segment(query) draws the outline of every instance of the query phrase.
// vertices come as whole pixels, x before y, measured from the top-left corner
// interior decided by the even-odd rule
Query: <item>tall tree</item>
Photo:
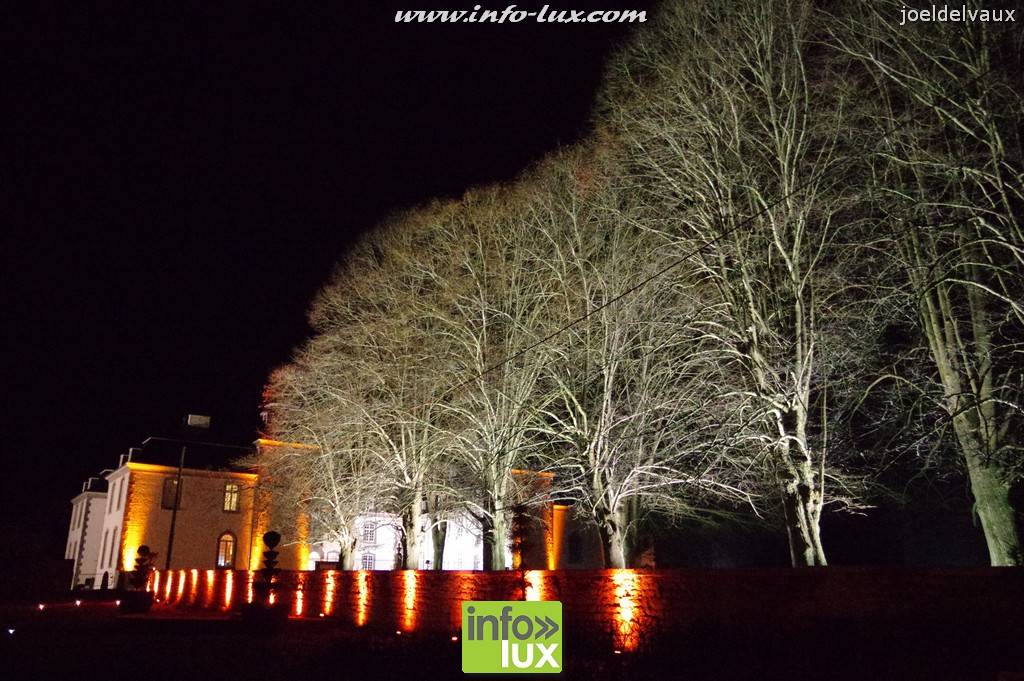
[[[1024,401],[1021,354],[1024,343],[1024,245],[1021,217],[1024,204],[1024,157],[1020,125],[1024,112],[1024,84],[1021,80],[1021,46],[1017,32],[984,22],[919,24],[907,32],[893,22],[900,10],[899,2],[854,5],[851,15],[833,22],[833,45],[866,69],[865,96],[878,103],[873,123],[878,135],[886,134],[887,144],[874,155],[870,182],[880,233],[887,236],[907,298],[916,310],[919,327],[931,364],[931,376],[967,475],[992,565],[1021,565],[1022,557],[1019,509],[1013,508],[1012,487],[1020,484]]]
[[[554,473],[553,494],[573,502],[578,516],[599,528],[607,568],[631,567],[644,517],[653,514],[663,521],[709,517],[708,507],[751,502],[755,494],[740,473],[742,468],[726,434],[731,431],[714,387],[722,386],[714,345],[700,323],[713,314],[693,294],[693,284],[676,277],[654,295],[625,296],[630,285],[663,268],[667,261],[662,240],[640,227],[628,194],[616,190],[617,159],[608,149],[566,151],[553,158],[530,179],[538,187],[530,212],[535,222],[533,243],[556,318],[565,320],[563,331],[548,341],[551,357],[542,373],[543,417],[536,428],[547,441],[545,468]]]
[[[832,315],[846,285],[841,274],[848,226],[840,172],[845,93],[833,86],[811,48],[819,30],[810,2],[780,0],[771,2],[706,2],[667,5],[653,28],[616,62],[603,105],[606,117],[632,150],[631,173],[655,213],[651,225],[687,267],[695,267],[716,313],[707,328],[735,364],[734,393],[746,398],[764,454],[760,470],[775,481],[794,565],[826,565],[820,522],[825,503],[850,504],[859,494],[843,467],[843,451],[829,448],[828,434],[839,405],[829,399],[830,387],[857,365],[839,336],[845,329]]]

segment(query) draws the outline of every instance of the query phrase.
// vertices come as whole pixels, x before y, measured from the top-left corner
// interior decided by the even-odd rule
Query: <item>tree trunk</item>
[[[432,567],[435,570],[443,570],[443,560],[447,531],[447,521],[440,521],[435,523],[432,527],[433,552]]]
[[[998,466],[985,461],[984,457],[978,455],[970,444],[964,442],[962,437],[961,443],[965,456],[976,511],[984,534],[992,566],[1022,566],[1022,553],[1018,523],[1015,511],[1010,499],[1010,486],[1004,479]]]
[[[406,508],[402,514],[402,526],[400,530],[400,538],[399,547],[401,562],[396,562],[396,565],[400,565],[405,569],[414,570],[419,568],[420,557],[422,545],[421,528],[421,522],[422,514],[419,495]]]
[[[355,565],[356,542],[355,538],[343,539],[339,540],[339,547],[342,569],[348,571],[355,570]]]
[[[508,540],[508,531],[507,524],[500,510],[495,515],[494,521],[492,527],[492,532],[493,540],[491,544],[493,570],[504,570],[506,567],[506,556]]]
[[[508,532],[502,510],[498,509],[493,496],[488,492],[485,497],[485,513],[479,516],[483,545],[482,569],[486,571],[505,569],[506,547],[508,540]]]
[[[495,569],[493,559],[494,553],[491,548],[494,538],[494,533],[493,522],[491,516],[485,515],[480,520],[480,528],[483,545],[482,554],[482,570],[487,571],[491,571]]]
[[[828,563],[821,543],[819,524],[813,513],[813,509],[807,497],[807,485],[797,480],[780,481],[786,527],[791,557],[792,567],[813,566],[824,566]]]
[[[778,476],[791,559],[792,567],[815,566],[826,566],[827,562],[820,535],[820,499],[821,491],[816,488],[813,471],[808,461],[784,461],[779,467]],[[779,445],[780,457],[789,457],[789,445]]]
[[[482,568],[486,571],[505,569],[505,555],[507,539],[505,524],[501,518],[496,516],[485,516],[481,523],[481,528],[483,540],[483,549]]]
[[[627,505],[624,504],[614,511],[599,510],[598,526],[601,534],[604,560],[605,567],[610,569],[631,567],[632,558],[632,549],[630,540],[630,520]]]

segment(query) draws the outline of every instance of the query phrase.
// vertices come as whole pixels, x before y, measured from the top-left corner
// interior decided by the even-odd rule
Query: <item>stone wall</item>
[[[566,637],[629,652],[689,632],[770,630],[773,636],[834,623],[899,628],[902,622],[950,621],[970,617],[974,627],[1020,628],[1024,622],[1024,570],[1005,568],[913,570],[827,568],[752,570],[609,570],[469,572],[394,571],[327,571],[282,573],[275,598],[287,603],[293,617],[328,617],[348,625],[401,632],[450,636],[459,634],[460,604],[462,600],[561,600]],[[252,598],[253,571],[174,570],[156,575],[153,583],[162,607],[236,611]]]

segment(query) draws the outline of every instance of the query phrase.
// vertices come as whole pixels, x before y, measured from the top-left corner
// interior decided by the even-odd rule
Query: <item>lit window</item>
[[[328,551],[326,560],[329,562],[338,562],[340,557],[339,552],[335,551]]]
[[[226,483],[224,490],[223,510],[226,512],[237,512],[239,509],[239,485],[236,483]]]
[[[361,560],[361,569],[366,570],[373,570],[375,566],[375,555],[372,553],[363,553]]]
[[[233,568],[235,557],[235,546],[236,542],[235,537],[231,532],[225,532],[218,538],[217,568]]]
[[[174,509],[178,483],[177,479],[172,477],[164,480],[161,503],[161,507],[165,509]],[[178,508],[181,510],[184,506],[183,481],[182,486]]]
[[[362,530],[362,541],[366,543],[375,543],[376,524],[372,523],[364,523]]]

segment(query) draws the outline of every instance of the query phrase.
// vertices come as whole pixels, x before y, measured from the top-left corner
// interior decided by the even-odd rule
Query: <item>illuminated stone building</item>
[[[181,443],[151,437],[142,448],[134,448],[120,458],[117,467],[87,481],[73,500],[65,558],[73,561],[72,588],[114,588],[134,566],[137,549],[144,544],[157,554],[153,566],[162,569],[259,569],[263,557],[262,534],[269,529],[292,528],[280,548],[279,567],[290,570],[313,570],[319,567],[339,567],[340,547],[337,543],[311,541],[300,508],[278,511],[298,515],[292,518],[271,518],[269,493],[261,490],[256,469],[241,467],[234,461],[268,446],[308,447],[300,444],[258,440],[253,448],[188,443],[178,488]],[[567,506],[536,501],[550,482],[548,475],[516,470],[517,494],[531,500],[531,514],[513,514],[503,567],[507,569],[546,569],[600,567],[600,547],[593,529],[578,525]],[[400,537],[398,516],[381,512],[368,512],[356,518],[354,568],[369,570],[394,570]],[[442,568],[448,570],[476,570],[482,567],[483,543],[478,522],[465,513],[448,521]],[[432,535],[424,519],[419,569],[432,569]]]
[[[157,555],[153,566],[161,568],[227,568],[246,569],[258,561],[253,544],[255,534],[253,509],[258,475],[230,463],[242,453],[236,447],[226,455],[220,452],[211,455],[211,446],[189,444],[179,477],[180,443],[146,441],[148,445],[121,456],[117,467],[103,472],[102,483],[87,482],[82,492],[72,500],[72,513],[66,557],[75,559],[72,588],[100,588],[117,586],[123,572],[133,569],[138,546],[147,545]]]

